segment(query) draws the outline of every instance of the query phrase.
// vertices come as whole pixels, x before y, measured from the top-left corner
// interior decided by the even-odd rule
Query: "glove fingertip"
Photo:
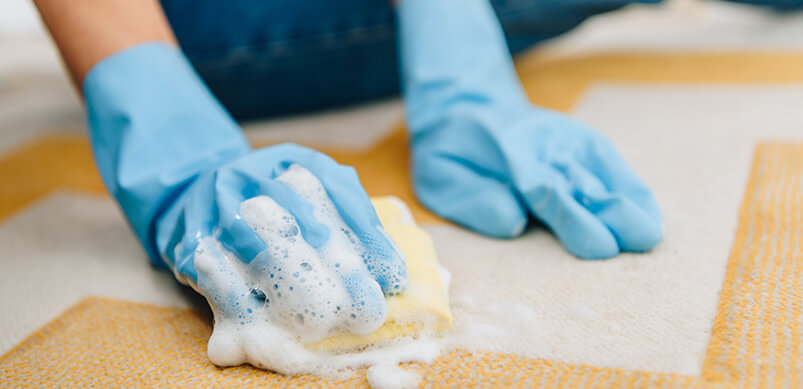
[[[403,252],[396,244],[392,237],[387,234],[381,226],[377,226],[377,234],[370,236],[366,236],[362,237],[363,243],[368,251],[371,258],[367,263],[370,272],[385,294],[394,294],[403,292],[409,281],[409,276],[406,263]]]
[[[495,238],[506,239],[518,237],[523,233],[527,225],[528,219],[527,213],[511,195],[510,198],[506,197],[477,202],[477,206],[467,215],[463,218],[471,228],[481,233]]]
[[[663,239],[663,230],[660,224],[654,223],[642,223],[640,226],[634,226],[627,235],[627,239],[623,239],[620,243],[622,251],[633,252],[646,252],[651,250]]]
[[[484,186],[478,185],[473,188],[464,188],[465,192],[453,194],[456,196],[445,196],[439,188],[432,190],[422,185],[416,188],[417,196],[426,207],[445,218],[486,236],[502,239],[507,239],[520,236],[526,228],[528,220],[528,215],[511,190],[500,183],[489,180]]]
[[[384,322],[387,316],[387,303],[382,292],[377,287],[377,282],[368,278],[364,274],[356,273],[349,276],[345,279],[345,284],[347,292],[352,299],[351,314],[348,324],[349,329],[356,334],[367,334],[372,332],[379,328]]]
[[[661,230],[662,228],[663,217],[659,206],[657,200],[650,191],[648,200],[642,201],[643,205],[642,206],[645,211],[652,219],[655,223],[658,229]]]
[[[614,231],[622,251],[633,252],[646,252],[655,247],[663,238],[662,216],[656,200],[650,191],[646,188],[637,195],[626,197],[621,200],[616,223],[611,221],[609,225]]]
[[[609,233],[605,234],[601,233],[596,236],[590,236],[580,240],[575,240],[571,242],[563,241],[566,248],[569,252],[580,259],[591,260],[607,259],[614,257],[620,253],[619,247],[613,236]]]

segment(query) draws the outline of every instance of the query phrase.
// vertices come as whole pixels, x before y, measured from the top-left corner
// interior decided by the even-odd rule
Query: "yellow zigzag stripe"
[[[472,386],[481,383],[488,386],[641,387],[798,387],[803,383],[801,336],[803,329],[801,282],[803,278],[803,184],[803,145],[763,144],[757,148],[751,176],[740,215],[740,224],[729,265],[713,335],[701,377],[694,377],[578,365],[531,359],[495,353],[474,353],[454,352],[441,357],[432,365],[412,364],[430,386]],[[310,376],[287,377],[243,366],[229,369],[217,369],[206,360],[205,345],[211,330],[211,319],[193,310],[160,307],[89,297],[34,334],[0,359],[0,374],[8,385],[15,387],[49,386],[72,387],[125,385],[149,387],[204,386],[221,387],[310,386],[332,386],[357,387],[365,385],[363,371],[344,382]]]
[[[803,144],[773,144],[760,144],[756,150],[750,178],[739,216],[739,227],[728,265],[712,336],[703,368],[703,379],[708,383],[716,383],[742,387],[803,388],[803,292],[803,204]]]
[[[803,218],[803,145],[765,144],[758,146],[740,217],[739,228],[730,259],[711,341],[701,377],[693,377],[567,364],[492,353],[454,353],[441,357],[434,365],[415,366],[431,386],[467,386],[482,383],[489,386],[654,387],[742,386],[749,387],[801,387],[803,383],[803,334],[802,257]],[[218,370],[205,359],[205,344],[210,332],[210,318],[198,316],[198,312],[93,298],[82,301],[0,358],[0,375],[9,386],[206,386],[325,385],[364,386],[363,374],[342,383],[314,377],[283,377],[245,367]],[[531,54],[516,63],[526,90],[536,104],[567,111],[593,82],[606,81],[659,84],[803,83],[803,54],[746,54],[652,55],[619,54],[557,59]],[[46,136],[0,158],[0,209],[0,220],[54,190],[68,189],[90,193],[104,193],[84,138]],[[394,194],[410,204],[415,218],[423,223],[440,221],[415,202],[409,185],[408,160],[404,135],[400,128],[370,151],[358,153],[324,149],[340,162],[356,166],[370,196]]]

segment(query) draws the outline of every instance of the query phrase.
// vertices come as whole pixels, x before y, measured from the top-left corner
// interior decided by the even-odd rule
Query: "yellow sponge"
[[[453,322],[449,306],[447,290],[441,279],[441,272],[437,261],[433,243],[429,235],[415,224],[407,207],[400,199],[393,197],[372,198],[373,204],[385,229],[404,253],[409,273],[410,284],[404,293],[387,297],[388,313],[386,321],[377,331],[366,335],[357,335],[346,332],[338,333],[320,341],[304,344],[308,350],[338,353],[353,351],[375,344],[379,344],[402,337],[412,337],[422,331],[440,332],[449,328]]]

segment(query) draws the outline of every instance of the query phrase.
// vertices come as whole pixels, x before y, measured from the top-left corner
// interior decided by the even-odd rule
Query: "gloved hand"
[[[95,65],[84,81],[92,147],[104,183],[118,202],[155,265],[171,269],[179,280],[191,285],[208,298],[218,323],[249,321],[255,311],[275,324],[297,329],[298,334],[319,338],[335,325],[360,333],[372,332],[384,322],[386,307],[383,293],[400,293],[408,282],[405,261],[383,228],[354,170],[312,150],[289,144],[252,151],[234,121],[211,95],[178,49],[164,44],[146,43],[121,51]]]
[[[497,19],[487,0],[402,0],[399,7],[403,72],[408,125],[411,136],[415,191],[421,202],[439,215],[486,235],[503,238],[514,237],[522,233],[530,213],[549,227],[570,253],[582,258],[609,258],[623,251],[645,252],[656,245],[662,237],[661,216],[657,203],[650,191],[603,136],[559,113],[531,105],[518,80]]]

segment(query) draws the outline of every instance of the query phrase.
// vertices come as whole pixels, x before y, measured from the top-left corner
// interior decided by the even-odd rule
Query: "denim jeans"
[[[162,0],[164,10],[186,55],[217,97],[237,119],[252,119],[346,105],[398,94],[400,89],[395,15],[389,0],[234,0],[230,1]],[[633,2],[656,3],[662,0],[491,0],[507,38],[510,49],[514,54],[537,43],[572,29],[590,16],[614,10]],[[801,5],[803,0],[741,0],[744,2],[790,8]]]

